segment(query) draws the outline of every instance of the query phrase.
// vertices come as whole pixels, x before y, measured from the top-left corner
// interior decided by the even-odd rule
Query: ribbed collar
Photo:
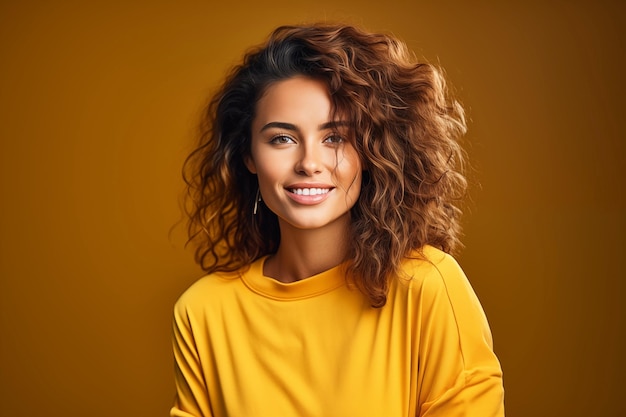
[[[320,273],[305,279],[291,283],[283,283],[273,278],[269,277],[263,275],[263,267],[265,262],[268,257],[266,256],[255,261],[248,270],[241,274],[241,278],[245,285],[255,292],[263,296],[278,300],[295,300],[313,297],[328,292],[345,285],[345,276],[342,272],[345,265],[342,264]]]

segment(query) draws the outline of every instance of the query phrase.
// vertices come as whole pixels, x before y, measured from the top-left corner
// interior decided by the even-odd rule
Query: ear
[[[244,158],[244,163],[248,170],[253,174],[257,174],[256,164],[255,163],[251,155],[246,155]]]

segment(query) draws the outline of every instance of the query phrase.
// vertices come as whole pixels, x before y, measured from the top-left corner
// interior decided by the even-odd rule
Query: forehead
[[[323,81],[302,76],[297,76],[271,84],[257,103],[253,125],[263,124],[274,121],[305,122],[309,120],[319,123],[328,121],[331,114],[332,104],[328,88]]]

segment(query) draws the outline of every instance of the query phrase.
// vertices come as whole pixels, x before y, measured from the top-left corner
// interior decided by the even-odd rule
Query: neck
[[[349,215],[339,219],[326,227],[312,230],[298,229],[286,224],[280,223],[281,242],[277,252],[265,262],[264,275],[268,276],[283,282],[294,282],[310,277],[337,266],[345,260],[347,249],[347,242],[349,223]]]

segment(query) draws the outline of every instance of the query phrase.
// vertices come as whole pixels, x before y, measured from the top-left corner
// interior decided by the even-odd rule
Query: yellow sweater
[[[403,267],[405,274],[392,280],[387,303],[383,308],[372,308],[360,292],[346,286],[341,266],[295,283],[285,284],[262,275],[264,257],[239,274],[214,274],[200,279],[181,296],[175,307],[173,336],[177,395],[170,416],[259,417],[405,417],[409,416],[448,417],[465,416],[488,417],[504,415],[501,367],[492,349],[491,334],[483,311],[466,277],[453,258],[428,246],[424,252],[429,260],[407,260]]]

